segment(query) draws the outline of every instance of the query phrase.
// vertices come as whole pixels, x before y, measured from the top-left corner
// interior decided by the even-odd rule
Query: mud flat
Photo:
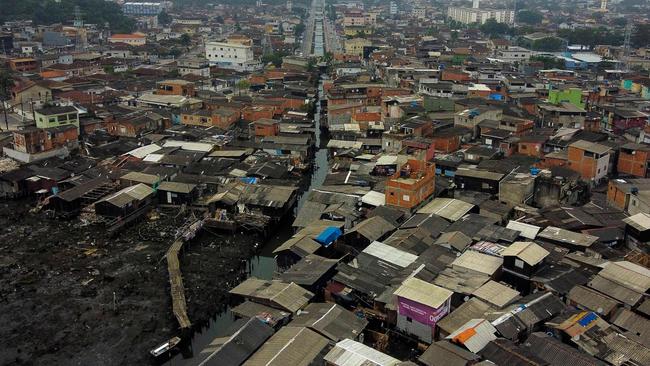
[[[168,277],[164,256],[172,242],[177,228],[185,219],[171,213],[161,215],[157,220],[145,220],[113,238],[107,238],[101,227],[80,226],[78,220],[64,221],[46,219],[42,213],[29,213],[34,203],[27,201],[0,202],[0,325],[0,335],[4,342],[0,350],[0,365],[50,364],[55,365],[132,365],[149,363],[148,350],[179,331],[172,313]],[[180,259],[185,283],[189,319],[199,327],[227,301],[227,290],[244,277],[245,262],[253,253],[256,239],[252,237],[217,235],[205,232],[192,241]]]

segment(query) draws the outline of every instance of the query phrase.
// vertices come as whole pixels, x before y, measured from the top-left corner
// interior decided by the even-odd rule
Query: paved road
[[[324,31],[326,46],[328,52],[337,53],[343,53],[343,48],[341,44],[340,39],[336,31],[335,25],[333,23],[329,18],[325,17],[324,20]]]
[[[316,4],[318,0],[314,0],[311,7],[309,11],[309,15],[306,21],[305,26],[306,24],[305,31],[303,37],[303,41],[302,45],[301,50],[303,56],[307,57],[312,55],[313,41],[315,25],[315,14]]]

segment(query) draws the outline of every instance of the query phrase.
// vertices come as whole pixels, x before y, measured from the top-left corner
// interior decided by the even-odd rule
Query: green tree
[[[493,19],[489,19],[478,28],[485,34],[491,37],[504,35],[509,33],[510,29],[507,24],[503,23],[499,23]]]
[[[631,38],[631,43],[636,47],[644,47],[650,45],[650,24],[637,24],[635,27],[634,32]]]
[[[312,57],[313,58],[309,58],[307,66],[307,71],[310,72],[311,72],[315,71],[317,63],[317,61],[316,59]]]
[[[241,79],[243,80],[239,80],[236,84],[237,90],[238,88],[239,95],[241,95],[241,91],[243,90],[247,90],[249,89],[251,85],[249,81],[245,79]]]
[[[298,37],[304,32],[306,28],[305,24],[301,22],[302,23],[300,23],[294,27],[294,34],[297,38]]]
[[[532,49],[536,51],[554,52],[559,51],[564,51],[565,41],[561,39],[554,37],[547,37],[545,38],[539,39],[532,42]]]
[[[10,98],[11,94],[11,90],[14,86],[15,82],[12,72],[8,69],[0,68],[0,100],[6,100]]]
[[[519,23],[523,23],[532,25],[539,24],[542,22],[543,18],[542,14],[538,12],[530,10],[522,10],[517,13],[517,20]]]
[[[159,13],[158,16],[158,23],[161,25],[169,25],[172,21],[173,20],[171,16],[164,10]]]
[[[565,68],[565,64],[563,60],[554,57],[542,56],[532,56],[530,59],[531,62],[541,62],[544,64],[544,68],[547,69],[563,69]]]
[[[281,67],[281,66],[283,62],[283,57],[287,55],[286,53],[280,52],[276,52],[262,56],[262,62],[266,64],[271,63],[276,67]]]
[[[191,45],[191,38],[189,34],[185,33],[181,35],[180,39],[180,43],[185,46],[187,46]]]

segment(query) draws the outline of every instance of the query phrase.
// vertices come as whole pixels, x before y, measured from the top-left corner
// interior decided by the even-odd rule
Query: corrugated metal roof
[[[479,318],[484,318],[489,313],[495,310],[495,308],[489,304],[477,298],[473,297],[458,307],[452,312],[440,320],[437,324],[441,329],[450,334],[452,333],[472,319]]]
[[[474,251],[466,251],[452,263],[452,267],[460,267],[481,273],[491,276],[503,265],[503,258],[488,255]]]
[[[644,293],[650,289],[650,270],[628,261],[621,261],[619,262],[611,262],[598,274],[601,276],[615,282],[620,284],[637,292]]]
[[[362,251],[367,254],[368,254],[385,261],[404,268],[414,262],[418,257],[418,256],[401,250],[387,245],[377,241],[373,241],[367,248]]]
[[[214,147],[214,145],[208,143],[190,142],[186,141],[166,140],[164,146],[165,147],[179,147],[184,150],[207,152],[210,152]]]
[[[380,216],[373,216],[361,222],[356,225],[351,229],[346,232],[346,235],[352,233],[357,232],[368,240],[373,241],[380,239],[385,234],[393,230],[395,230],[395,226]]]
[[[141,183],[152,185],[160,181],[160,177],[156,175],[143,173],[139,172],[130,172],[120,177],[120,179]]]
[[[197,186],[194,184],[185,183],[177,182],[169,182],[165,181],[160,184],[158,188],[159,191],[166,191],[180,193],[190,193]]]
[[[521,345],[535,355],[548,362],[549,365],[594,366],[605,366],[605,363],[590,356],[585,353],[559,341],[553,337],[541,332],[536,332],[531,334],[525,342]]]
[[[555,241],[577,246],[588,247],[598,240],[598,237],[593,236],[585,234],[578,233],[552,226],[547,226],[542,232],[538,234],[538,237]]]
[[[619,301],[631,306],[635,305],[643,298],[643,294],[628,288],[621,284],[606,278],[600,275],[596,275],[588,284],[589,287],[594,289]]]
[[[399,288],[394,293],[394,295],[399,296],[430,307],[435,309],[441,306],[452,296],[453,292],[449,290],[424,281],[414,277],[412,277],[405,280]]]
[[[322,351],[328,344],[328,339],[307,328],[284,326],[276,333],[254,354],[242,365],[247,366],[307,366],[319,358]]]
[[[536,237],[541,228],[537,226],[521,222],[510,220],[507,225],[506,228],[518,231],[520,232],[520,236],[532,240]]]
[[[650,214],[644,213],[639,213],[632,216],[622,219],[627,224],[640,231],[644,231],[650,229]]]
[[[449,198],[435,198],[417,211],[418,214],[435,214],[451,221],[457,221],[470,211],[475,205],[460,200]]]
[[[254,299],[261,299],[267,301],[291,312],[296,312],[307,304],[314,294],[293,283],[287,283],[280,281],[269,281],[251,277],[230,291],[230,293]]]
[[[346,338],[345,340],[338,342],[334,348],[323,358],[328,362],[334,365],[339,366],[395,366],[401,361],[390,356],[380,352],[361,343]]]
[[[458,343],[462,344],[471,352],[476,353],[480,351],[491,341],[497,338],[495,334],[497,330],[487,319],[472,319],[448,336],[446,338]]]
[[[465,366],[470,362],[478,361],[481,358],[475,354],[453,344],[448,341],[445,340],[437,342],[430,345],[427,349],[418,359],[418,361],[427,366]]]
[[[293,318],[289,326],[294,326],[307,327],[325,336],[333,341],[337,342],[347,338],[355,339],[359,336],[368,323],[367,320],[361,318],[339,305],[331,303],[313,303],[308,305],[305,309],[298,312]]]
[[[474,292],[473,295],[494,305],[501,308],[512,302],[520,296],[519,292],[500,283],[490,280]]]
[[[130,155],[137,158],[142,159],[146,157],[148,155],[155,152],[160,150],[162,148],[161,147],[155,144],[149,144],[151,145],[147,145],[139,147],[128,152],[122,155]]]
[[[542,261],[545,257],[549,255],[549,252],[545,249],[537,244],[532,242],[515,242],[509,246],[504,250],[501,253],[502,256],[515,256],[521,259],[528,264],[532,266],[537,264]]]
[[[619,305],[619,303],[613,299],[598,292],[583,286],[575,286],[569,291],[568,298],[569,300],[574,302],[584,308],[590,310],[594,311],[602,315],[608,315],[613,309]]]

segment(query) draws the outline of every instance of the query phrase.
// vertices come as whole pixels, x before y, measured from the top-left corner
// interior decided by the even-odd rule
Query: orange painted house
[[[545,155],[541,162],[537,163],[536,166],[543,169],[548,169],[548,168],[564,166],[568,165],[568,156],[567,151],[560,151],[558,152],[552,152]]]
[[[580,174],[582,179],[598,181],[606,176],[608,172],[610,155],[610,147],[599,144],[582,140],[579,140],[568,146],[568,168]]]
[[[193,111],[185,112],[181,113],[181,123],[187,125],[203,126],[207,127],[211,126],[215,126],[220,128],[226,130],[240,119],[240,114],[237,110],[226,108],[219,108],[221,109]]]
[[[254,121],[265,118],[270,119],[274,118],[275,112],[275,108],[272,106],[251,106],[243,108],[242,113],[242,119],[246,121]]]
[[[617,166],[618,173],[627,174],[638,177],[642,177],[645,178],[650,177],[649,171],[650,167],[649,165],[650,159],[650,145],[631,143],[627,143],[621,147],[618,159]]]
[[[442,72],[441,76],[441,80],[444,81],[462,81],[467,82],[471,80],[471,78],[470,74],[460,70],[457,70],[447,69]]]
[[[30,128],[23,130],[13,132],[14,145],[14,149],[25,153],[34,154],[51,150],[62,147],[71,142],[78,140],[79,135],[76,126],[72,125],[64,126],[43,129],[39,128]]]
[[[386,181],[385,192],[385,200],[387,205],[410,210],[416,207],[434,194],[435,190],[435,164],[413,159],[409,159],[395,174]]]
[[[156,94],[163,95],[176,95],[187,96],[191,97],[195,96],[195,88],[193,83],[189,81],[179,79],[177,80],[166,80],[158,82],[156,89]]]
[[[38,62],[33,58],[15,58],[7,60],[8,65],[11,70],[17,72],[32,72],[38,70]]]
[[[265,118],[261,118],[251,123],[254,127],[254,136],[258,137],[277,136],[280,131],[280,121],[272,119]]]
[[[522,136],[520,140],[517,144],[517,150],[519,154],[528,156],[541,158],[543,155],[543,146],[547,139],[546,136],[526,135],[527,136]]]

